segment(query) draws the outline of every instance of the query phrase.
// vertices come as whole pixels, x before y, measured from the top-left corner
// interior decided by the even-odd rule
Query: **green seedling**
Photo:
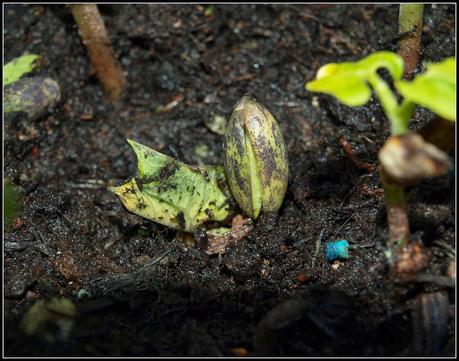
[[[230,208],[229,203],[230,199],[221,188],[221,184],[224,180],[224,169],[219,166],[200,167],[187,165],[132,140],[128,140],[137,157],[139,177],[133,178],[124,185],[117,187],[110,187],[109,190],[116,194],[128,210],[138,215],[169,227],[183,231],[192,232],[205,223],[211,221],[224,221],[229,215]]]
[[[24,75],[34,70],[37,64],[37,60],[40,56],[33,54],[26,54],[14,59],[5,65],[3,67],[3,82],[4,86],[12,83],[20,79]]]
[[[332,95],[342,102],[350,106],[362,106],[370,100],[373,90],[378,98],[391,124],[392,137],[389,141],[390,147],[383,147],[384,152],[380,151],[381,177],[385,193],[389,227],[389,248],[395,252],[389,252],[391,258],[408,244],[409,232],[403,189],[406,172],[400,172],[400,165],[407,166],[415,159],[424,169],[433,171],[418,173],[419,167],[409,177],[410,184],[428,177],[440,175],[447,171],[447,157],[432,145],[428,146],[413,135],[408,134],[408,125],[416,104],[427,108],[451,121],[456,120],[456,72],[455,58],[449,58],[440,63],[428,65],[425,73],[419,75],[412,81],[402,81],[404,66],[403,59],[395,53],[382,51],[370,55],[356,62],[334,63],[325,65],[318,70],[316,79],[306,84],[308,90]],[[403,100],[399,102],[396,95],[391,89],[389,85],[376,71],[382,68],[387,70],[393,81],[395,87],[403,96]],[[402,176],[395,179],[389,176],[398,173]]]

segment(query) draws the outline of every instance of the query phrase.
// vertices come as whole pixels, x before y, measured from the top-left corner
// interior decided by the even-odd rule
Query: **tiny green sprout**
[[[13,220],[18,214],[20,210],[19,196],[18,196],[17,192],[9,180],[4,180],[3,185],[4,203],[3,208],[4,206],[4,225],[9,226]]]
[[[139,177],[133,178],[123,186],[109,188],[110,191],[117,195],[128,210],[138,215],[169,227],[183,231],[192,232],[207,221],[223,221],[229,216],[229,197],[220,189],[220,184],[224,179],[224,171],[222,167],[216,166],[199,167],[187,165],[132,140],[127,140],[137,156]]]
[[[33,54],[26,54],[14,59],[5,65],[3,67],[3,82],[4,86],[12,83],[20,79],[23,75],[32,71],[36,66],[36,61],[40,56]]]
[[[234,197],[241,209],[251,218],[257,218],[262,211],[266,213],[275,212],[280,208],[286,192],[288,180],[288,161],[285,143],[279,125],[271,113],[262,105],[249,96],[244,96],[235,106],[228,122],[225,138],[225,169],[229,186]]]
[[[141,237],[146,237],[150,236],[151,232],[148,228],[144,227],[140,226],[142,227],[139,227],[137,231],[137,235]]]

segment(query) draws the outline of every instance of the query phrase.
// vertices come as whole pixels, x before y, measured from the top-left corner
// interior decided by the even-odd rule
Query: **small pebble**
[[[309,275],[304,272],[297,274],[297,281],[302,284],[308,283],[311,279],[310,275]]]
[[[17,230],[23,227],[24,223],[25,223],[23,219],[19,218],[16,218],[12,226],[13,229],[16,230]]]
[[[312,97],[312,101],[311,103],[313,107],[319,107],[320,104],[319,103],[318,97],[314,96]]]
[[[34,300],[38,298],[38,295],[34,292],[30,290],[26,292],[25,298],[28,300]]]
[[[343,263],[339,261],[335,261],[331,266],[334,270],[338,270],[338,269],[342,264]]]

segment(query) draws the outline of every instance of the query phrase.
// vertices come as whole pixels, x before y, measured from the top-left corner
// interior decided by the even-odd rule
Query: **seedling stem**
[[[422,27],[423,23],[423,14],[424,4],[400,4],[399,11],[399,29],[400,39],[398,45],[398,53],[404,60],[405,65],[404,70],[404,79],[411,79],[414,71],[419,61]]]

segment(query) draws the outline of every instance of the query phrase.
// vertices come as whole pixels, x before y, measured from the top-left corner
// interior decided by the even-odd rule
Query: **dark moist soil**
[[[100,9],[129,83],[125,98],[116,105],[109,105],[91,68],[68,9],[60,5],[5,5],[5,63],[27,51],[43,56],[39,74],[55,78],[62,88],[62,100],[55,112],[34,122],[19,118],[4,124],[4,172],[21,193],[22,213],[4,233],[4,276],[5,356],[226,356],[267,354],[289,356],[405,356],[428,351],[412,347],[418,341],[435,339],[438,355],[454,355],[454,290],[431,283],[408,285],[395,292],[388,275],[384,241],[388,238],[384,203],[377,173],[358,169],[340,147],[340,136],[350,143],[358,159],[376,164],[378,151],[389,135],[389,124],[376,100],[360,108],[348,108],[328,96],[306,92],[304,85],[323,63],[355,60],[378,50],[396,50],[398,5],[216,5],[212,11],[200,5],[101,5]],[[190,164],[222,164],[222,136],[212,132],[204,124],[216,115],[227,116],[238,99],[249,92],[277,117],[287,144],[291,174],[287,195],[277,216],[264,216],[255,222],[255,229],[243,240],[228,247],[222,256],[211,256],[181,240],[175,231],[128,213],[107,187],[121,184],[136,173],[136,159],[125,138],[130,138]],[[423,242],[433,259],[425,273],[445,276],[450,263],[447,246],[455,246],[454,176],[445,176],[406,189],[412,238]],[[77,304],[79,314],[67,340],[54,328],[57,341],[53,343],[23,333],[19,325],[26,310],[37,300],[52,296],[67,297]],[[455,10],[453,5],[427,5],[422,38],[422,61],[438,61],[455,54]],[[433,337],[431,328],[414,327],[410,306],[417,296],[443,290],[448,295],[446,337]],[[366,247],[351,249],[349,260],[326,263],[322,247],[315,258],[316,243],[341,239]],[[418,108],[411,125],[414,131],[435,117],[429,112]],[[261,322],[271,309],[288,300]]]

